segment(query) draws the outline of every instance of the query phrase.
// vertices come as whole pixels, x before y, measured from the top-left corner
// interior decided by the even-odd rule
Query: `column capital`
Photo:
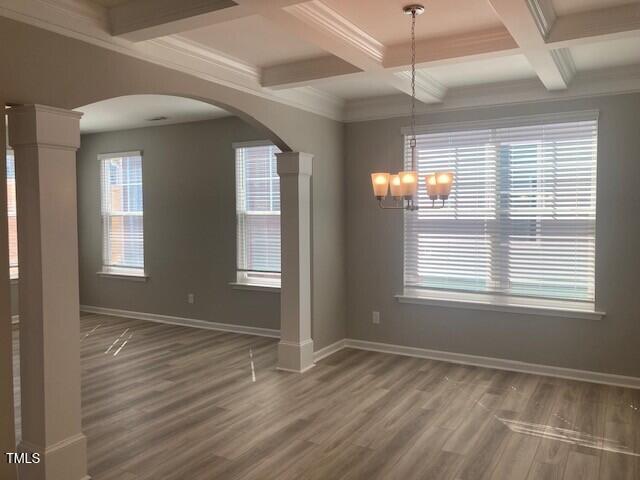
[[[277,168],[279,176],[290,175],[301,175],[312,176],[312,163],[313,155],[308,153],[300,152],[284,152],[276,154],[277,160]]]
[[[43,105],[33,104],[14,107],[8,109],[7,113],[10,120],[9,137],[9,144],[14,148],[25,146],[38,146],[68,150],[77,150],[80,145],[79,123],[82,113]]]

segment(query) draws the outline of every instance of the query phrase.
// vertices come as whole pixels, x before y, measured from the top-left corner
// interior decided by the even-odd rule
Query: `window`
[[[15,160],[13,150],[8,150],[6,155],[7,171],[7,194],[8,216],[9,248],[9,257],[10,279],[18,279],[18,254],[17,231],[16,189],[15,172]]]
[[[273,145],[262,142],[234,145],[236,153],[236,201],[237,223],[237,283],[243,283],[279,286],[281,266],[280,244],[280,186],[277,171],[276,154],[281,151]]]
[[[421,177],[432,171],[449,170],[455,173],[455,183],[445,208],[438,210],[425,209],[405,214],[405,289],[434,289],[590,302],[594,302],[597,128],[597,113],[584,112],[557,117],[540,116],[521,119],[506,119],[483,125],[462,125],[421,133],[417,136],[418,170]],[[422,191],[417,202],[423,205],[430,201]]]
[[[126,153],[105,154],[99,156],[101,168],[101,208],[103,231],[103,272],[108,273],[130,275],[144,275],[144,244],[143,211],[142,162],[141,152],[124,152]]]

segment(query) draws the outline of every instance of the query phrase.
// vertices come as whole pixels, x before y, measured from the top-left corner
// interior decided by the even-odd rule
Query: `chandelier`
[[[424,6],[414,3],[403,8],[403,12],[407,15],[411,15],[411,134],[409,140],[411,163],[410,171],[402,171],[397,174],[391,174],[384,172],[372,173],[371,177],[374,194],[380,207],[384,209],[402,209],[410,211],[419,210],[416,200],[419,184],[416,156],[415,111],[416,97],[415,93],[416,77],[416,60],[415,29],[416,17],[424,12]],[[426,192],[432,203],[422,208],[442,208],[450,193],[454,177],[452,172],[435,172],[425,176]],[[392,204],[385,204],[384,201],[390,191],[392,199]],[[437,204],[437,200],[443,202]]]

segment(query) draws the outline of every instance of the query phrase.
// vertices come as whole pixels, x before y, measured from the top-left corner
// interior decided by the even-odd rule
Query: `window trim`
[[[281,290],[281,286],[241,282],[235,281],[237,282],[230,282],[229,285],[234,289],[238,290],[259,291],[279,294]]]
[[[488,292],[473,292],[461,290],[453,290],[412,287],[406,287],[404,267],[406,253],[404,249],[406,243],[403,235],[403,270],[402,281],[403,293],[395,295],[398,302],[436,306],[497,311],[538,315],[601,320],[607,313],[595,310],[596,292],[593,302],[565,299],[549,299],[538,297],[515,296]],[[600,111],[596,109],[503,117],[472,121],[426,124],[415,126],[403,126],[400,130],[403,137],[403,166],[405,161],[406,137],[412,134],[431,134],[511,127],[544,125],[550,123],[594,121],[598,124]],[[406,221],[406,215],[411,213],[404,212],[403,227]],[[596,279],[594,273],[594,289]],[[597,236],[597,231],[593,234]]]
[[[239,252],[236,250],[236,280],[228,283],[232,288],[242,290],[252,290],[279,293],[281,289],[281,270],[278,272],[263,272],[267,274],[272,274],[275,278],[271,281],[267,280],[265,281],[250,279],[250,273],[255,271],[243,270],[238,267],[238,258]],[[269,140],[257,140],[253,141],[233,142],[232,147],[234,154],[235,181],[237,186],[237,153],[238,149],[242,149],[256,147],[274,147],[279,150],[279,147]],[[236,227],[238,221],[237,198],[237,188],[236,191]],[[270,212],[264,215],[275,215],[275,213]],[[281,211],[276,215],[281,218]],[[245,215],[252,212],[246,210]],[[239,241],[236,237],[236,247]],[[252,213],[257,215],[257,212]]]
[[[598,120],[600,111],[596,109],[585,110],[540,114],[524,115],[508,117],[499,117],[474,121],[426,124],[415,126],[415,134],[425,134],[455,132],[470,130],[479,130],[483,129],[543,125],[547,123],[562,122],[573,122]],[[402,135],[410,135],[412,131],[410,126],[402,126],[401,131]]]
[[[394,295],[399,303],[476,310],[513,313],[528,315],[594,320],[602,320],[607,312],[595,310],[595,304],[590,302],[544,300],[535,298],[477,293],[441,291],[422,289],[405,289],[404,294]]]
[[[103,197],[102,184],[103,180],[102,161],[114,158],[137,156],[141,157],[141,177],[143,197],[143,208],[141,216],[143,217],[143,235],[144,233],[144,182],[143,173],[144,169],[143,164],[144,163],[143,150],[133,150],[129,151],[117,151],[97,154],[97,158],[99,166],[99,173],[98,177],[99,185],[99,199],[101,223],[101,269],[96,273],[98,276],[129,280],[146,282],[149,277],[146,272],[145,246],[143,236],[143,268],[134,268],[109,265],[105,264],[105,257],[104,244],[105,240],[104,221],[102,211]]]
[[[141,282],[145,282],[149,279],[149,275],[143,270],[138,271],[129,273],[129,272],[120,271],[112,270],[106,270],[104,269],[95,273],[101,277],[106,277],[110,278]]]

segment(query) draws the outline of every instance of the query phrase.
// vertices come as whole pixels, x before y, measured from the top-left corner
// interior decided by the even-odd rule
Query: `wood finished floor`
[[[333,354],[303,376],[275,371],[276,340],[259,337],[193,329],[90,314],[81,321],[83,429],[88,438],[89,471],[94,480],[331,479],[504,479],[508,480],[561,479],[640,479],[640,391],[349,349]],[[17,354],[17,330],[14,343]]]

